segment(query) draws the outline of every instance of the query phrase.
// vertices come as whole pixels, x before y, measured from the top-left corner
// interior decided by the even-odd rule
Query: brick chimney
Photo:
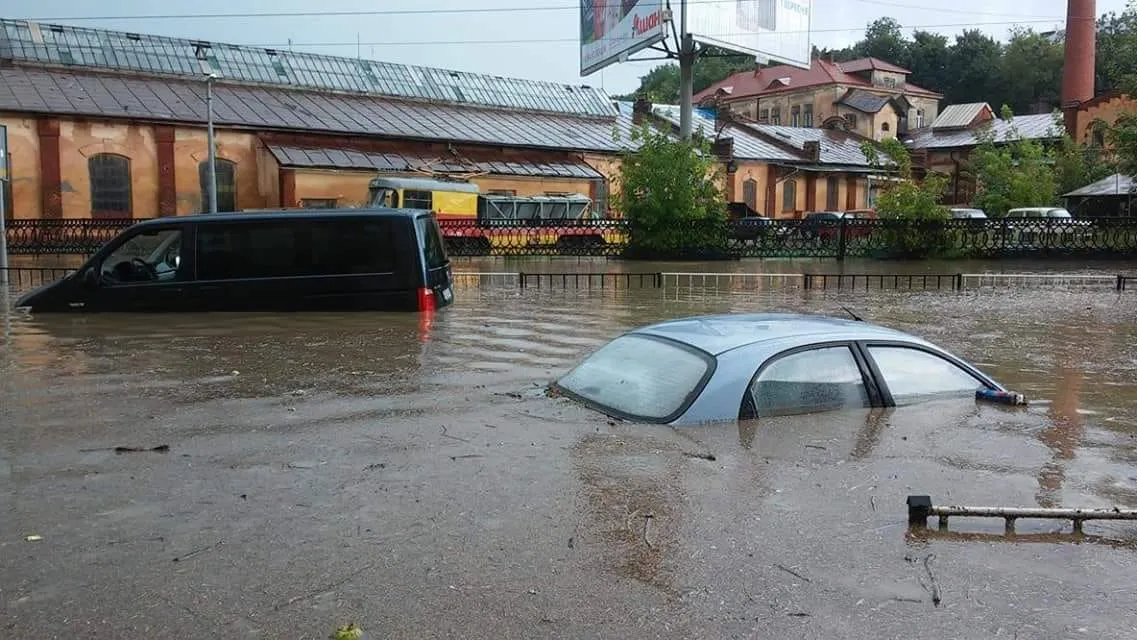
[[[820,143],[817,141],[805,141],[803,144],[803,150],[810,162],[820,162]]]
[[[728,165],[733,158],[733,139],[729,137],[716,139],[712,144],[712,153],[722,162]]]
[[[638,125],[644,123],[648,117],[652,116],[652,103],[644,97],[638,97],[633,104],[633,122]]]
[[[1095,0],[1067,0],[1067,15],[1061,97],[1065,123],[1068,134],[1077,139],[1076,124],[1077,105],[1094,97],[1095,87],[1096,21]]]

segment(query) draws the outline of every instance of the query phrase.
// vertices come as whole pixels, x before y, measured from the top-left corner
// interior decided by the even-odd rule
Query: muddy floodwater
[[[355,621],[373,638],[1137,638],[1137,522],[1087,523],[1085,538],[1072,537],[1068,521],[1021,521],[1015,539],[1004,538],[1002,520],[959,519],[944,533],[908,536],[905,500],[909,494],[929,494],[935,502],[1009,506],[1137,508],[1137,291],[1055,286],[943,291],[826,292],[739,284],[631,289],[525,288],[473,277],[460,283],[456,305],[435,315],[353,314],[5,317],[0,355],[0,638],[325,638],[336,626]],[[543,385],[626,328],[672,317],[704,313],[785,310],[842,314],[842,304],[870,320],[917,333],[965,357],[1032,401],[1026,410],[977,405],[973,400],[682,429],[618,423],[543,393]],[[459,270],[516,271],[508,266],[465,263]]]

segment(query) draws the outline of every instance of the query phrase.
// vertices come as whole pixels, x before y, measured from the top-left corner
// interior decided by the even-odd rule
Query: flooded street
[[[1137,522],[1086,523],[1087,540],[1052,533],[1071,530],[1068,521],[1020,521],[1020,542],[1005,541],[1000,520],[952,519],[952,533],[907,538],[906,496],[927,493],[938,503],[1010,506],[1137,508],[1137,291],[1047,287],[946,291],[814,291],[738,284],[630,289],[521,288],[488,277],[460,279],[455,305],[431,317],[382,313],[7,317],[0,359],[0,638],[226,637],[325,638],[335,626],[357,621],[372,638],[531,637],[584,638],[1137,638],[1137,612],[1132,608]],[[543,387],[596,347],[628,328],[669,318],[706,313],[787,310],[843,315],[843,304],[870,321],[913,332],[959,354],[1032,401],[1025,411],[964,401],[683,429],[616,423],[562,399],[546,398]],[[578,262],[537,263],[456,263],[456,271],[571,271]],[[934,273],[983,272],[951,264],[912,267]],[[768,262],[765,270],[801,273],[800,264]],[[1126,270],[1113,263],[1074,271],[1115,274]]]

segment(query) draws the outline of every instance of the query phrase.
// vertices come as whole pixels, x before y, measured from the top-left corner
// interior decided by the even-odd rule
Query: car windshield
[[[665,419],[683,408],[689,396],[698,390],[711,365],[711,357],[665,340],[630,334],[614,340],[596,352],[557,382],[559,387],[599,407],[603,411],[633,418],[654,421]]]

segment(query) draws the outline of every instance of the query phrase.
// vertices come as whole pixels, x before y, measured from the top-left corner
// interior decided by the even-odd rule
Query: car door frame
[[[886,395],[879,383],[879,371],[875,368],[875,362],[870,368],[870,362],[866,357],[866,352],[862,349],[858,340],[830,340],[791,347],[780,351],[766,358],[758,367],[745,386],[739,409],[739,419],[761,419],[754,404],[750,390],[764,371],[775,362],[789,356],[810,351],[841,346],[849,348],[862,377],[869,400],[869,404],[865,409],[888,407],[894,405],[886,403],[885,397],[891,402],[891,395]]]
[[[863,361],[868,368],[876,383],[886,407],[897,407],[895,400],[887,383],[869,349],[873,347],[896,347],[913,349],[942,359],[960,368],[974,377],[979,384],[985,385],[990,389],[1005,391],[1007,390],[981,371],[949,353],[917,343],[900,340],[876,339],[856,341],[857,348]]]
[[[195,224],[171,218],[168,222],[136,227],[123,232],[88,261],[83,269],[81,289],[82,307],[92,311],[117,312],[161,312],[174,311],[192,304],[192,296],[187,295],[193,284],[196,264],[195,257]],[[111,255],[125,244],[141,234],[171,230],[178,230],[181,234],[180,260],[175,280],[160,282],[134,282],[109,286],[99,283],[102,266]]]

